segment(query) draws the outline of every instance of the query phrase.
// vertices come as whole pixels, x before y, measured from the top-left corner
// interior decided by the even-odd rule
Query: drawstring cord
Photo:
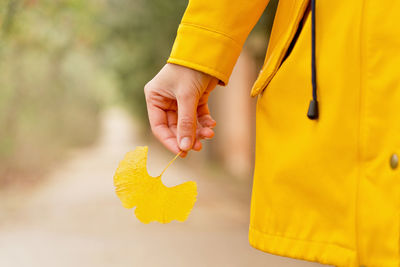
[[[315,39],[315,6],[316,0],[311,0],[311,4],[312,26],[311,32],[312,30],[312,53],[311,58],[312,90],[312,94],[313,98],[310,102],[307,115],[309,119],[318,119],[319,112],[318,111],[317,91],[316,76],[316,70]]]

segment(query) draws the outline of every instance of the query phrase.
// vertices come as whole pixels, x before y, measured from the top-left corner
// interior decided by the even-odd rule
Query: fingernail
[[[189,150],[191,147],[191,139],[188,137],[184,137],[183,139],[182,137],[180,144],[180,148],[185,151]]]

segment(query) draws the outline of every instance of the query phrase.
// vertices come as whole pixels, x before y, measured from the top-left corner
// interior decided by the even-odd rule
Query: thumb
[[[198,98],[195,93],[186,93],[182,96],[177,98],[178,114],[177,137],[179,146],[181,150],[186,151],[190,150],[192,148],[195,136],[197,119],[197,115],[196,114],[198,102]]]

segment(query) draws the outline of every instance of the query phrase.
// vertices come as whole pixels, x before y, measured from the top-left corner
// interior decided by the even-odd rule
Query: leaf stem
[[[183,151],[180,151],[167,165],[161,173],[160,176],[162,176],[167,169],[178,157]]]

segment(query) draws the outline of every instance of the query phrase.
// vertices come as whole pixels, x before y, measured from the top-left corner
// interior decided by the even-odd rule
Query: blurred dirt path
[[[0,266],[9,267],[46,267],[51,266],[64,267],[98,267],[195,266],[244,266],[286,266],[323,266],[316,264],[267,254],[251,248],[247,240],[249,202],[236,197],[232,190],[225,190],[224,182],[212,178],[205,170],[199,171],[187,165],[185,160],[177,160],[163,176],[168,185],[184,182],[178,177],[197,181],[199,194],[197,202],[188,220],[183,223],[174,222],[164,225],[153,223],[146,225],[140,223],[135,217],[132,210],[124,209],[114,192],[112,177],[119,161],[127,151],[132,149],[137,145],[144,145],[130,118],[122,110],[114,109],[106,112],[103,117],[103,129],[97,145],[90,148],[75,151],[51,173],[45,182],[28,195],[15,198],[22,202],[16,216],[12,216],[0,224]],[[148,166],[150,174],[155,175],[159,173],[172,156],[156,146],[150,146]],[[245,195],[250,194],[246,189]]]

